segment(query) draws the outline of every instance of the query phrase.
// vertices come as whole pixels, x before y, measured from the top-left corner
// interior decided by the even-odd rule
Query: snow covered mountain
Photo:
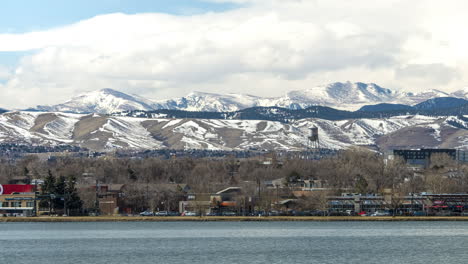
[[[375,84],[355,83],[348,82],[344,83],[337,82],[328,85],[318,86],[301,90],[288,92],[285,96],[279,97],[264,98],[256,96],[239,94],[231,94],[225,95],[210,93],[202,93],[198,92],[192,93],[185,97],[163,101],[159,101],[152,106],[156,109],[187,110],[188,111],[210,111],[214,112],[235,111],[251,107],[255,107],[259,106],[266,107],[274,106],[292,109],[303,109],[308,107],[317,105],[330,107],[343,110],[355,111],[366,105],[371,105],[383,103],[414,105],[433,98],[452,96],[452,95],[436,90],[431,90],[420,93],[410,93],[390,90],[379,86]],[[453,97],[460,97],[461,93],[459,92]],[[460,98],[468,98],[468,90],[465,96]]]
[[[356,145],[377,147],[383,150],[391,148],[445,147],[468,148],[468,122],[466,117],[450,117],[402,116],[379,119],[357,119],[334,121],[319,119],[302,119],[286,124],[272,121],[256,120],[183,119],[118,117],[94,114],[77,114],[34,112],[10,112],[0,114],[0,143],[20,143],[34,145],[52,146],[62,144],[74,145],[100,151],[116,149],[127,149],[136,150],[169,148],[174,149],[248,150],[254,149],[285,150],[306,150],[310,126],[319,127],[320,145],[324,148],[341,149]]]
[[[454,97],[467,99],[468,97],[468,87],[466,87],[462,89],[454,92],[450,94],[450,96]]]
[[[393,102],[406,96],[406,94],[393,91],[392,90],[383,88],[375,84],[353,83],[337,83],[314,87],[303,90],[289,92],[286,96],[281,98],[276,102],[276,106],[299,109],[302,108],[306,108],[312,105],[318,105],[347,110],[356,110],[365,105],[388,102]]]
[[[215,112],[232,111],[236,111],[247,108],[260,106],[265,107],[274,106],[295,109],[303,109],[311,106],[318,105],[348,110],[356,110],[365,105],[386,102],[392,102],[397,100],[406,98],[407,94],[385,89],[375,84],[353,83],[348,82],[346,83],[335,83],[324,86],[319,86],[302,90],[292,91],[281,97],[276,97],[264,98],[256,96],[241,94],[231,94],[225,95],[210,93],[203,93],[197,92],[191,93],[187,96],[175,99],[160,101],[153,105],[155,109],[187,110],[188,111],[211,111]]]
[[[57,112],[84,113],[111,113],[132,110],[152,110],[152,102],[146,99],[136,96],[127,95],[127,94],[107,88],[79,95],[64,103],[52,106],[37,106],[34,110],[38,111]]]
[[[259,102],[262,98],[253,95],[233,94],[222,95],[220,94],[197,92],[193,92],[182,98],[157,101],[151,105],[155,109],[165,109],[178,110],[195,111],[218,112],[226,112],[235,111],[259,105]]]
[[[435,98],[444,97],[448,97],[467,98],[465,97],[461,97],[435,89],[431,89],[433,90],[428,90],[423,92],[417,93],[408,93],[406,94],[406,98],[402,98],[400,102],[405,104],[412,105],[423,102],[424,101]],[[458,93],[458,90],[457,92],[454,93]]]
[[[31,110],[40,111],[82,113],[113,113],[132,110],[152,110],[163,109],[193,111],[222,112],[239,110],[252,107],[260,106],[264,107],[273,106],[295,109],[301,109],[316,105],[325,106],[345,110],[355,111],[366,105],[372,105],[384,103],[389,104],[396,104],[415,105],[429,99],[447,96],[468,99],[468,89],[458,91],[451,94],[436,90],[431,90],[420,93],[410,93],[383,88],[375,84],[355,83],[348,82],[344,83],[336,83],[288,92],[285,96],[267,98],[243,94],[228,94],[224,95],[212,93],[193,92],[184,97],[166,100],[151,100],[133,95],[129,95],[110,89],[104,89],[79,95],[64,103],[52,106],[39,106]]]

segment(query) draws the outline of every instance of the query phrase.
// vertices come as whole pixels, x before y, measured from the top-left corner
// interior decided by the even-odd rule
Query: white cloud
[[[3,80],[5,80],[11,77],[12,74],[11,69],[5,66],[0,65],[0,81]]]
[[[420,82],[424,85],[428,80],[434,85],[443,85],[449,83],[455,79],[459,78],[459,74],[457,69],[446,66],[442,64],[414,64],[406,65],[405,67],[397,69],[395,73],[395,79],[403,79],[407,83],[414,82],[414,85],[418,85],[418,82]]]
[[[7,81],[0,88],[5,96],[0,97],[0,107],[24,107],[39,104],[60,102],[79,92],[109,87],[158,98],[180,96],[192,90],[231,92],[245,92],[260,95],[280,95],[287,91],[334,81],[355,81],[374,82],[389,88],[406,88],[414,91],[430,88],[453,90],[466,86],[468,54],[466,49],[468,38],[463,33],[468,20],[463,12],[468,6],[464,1],[447,1],[443,4],[434,0],[422,1],[389,0],[385,1],[359,0],[340,1],[336,0],[209,0],[216,2],[230,2],[244,4],[239,9],[218,13],[210,13],[187,16],[174,16],[162,14],[111,14],[99,16],[70,25],[45,31],[20,34],[0,34],[0,51],[37,51],[22,59],[14,73],[7,75]]]

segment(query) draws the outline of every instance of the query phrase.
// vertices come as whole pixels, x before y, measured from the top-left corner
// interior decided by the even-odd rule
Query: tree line
[[[61,175],[57,177],[52,174],[51,170],[48,170],[48,172],[41,187],[41,191],[40,196],[41,200],[39,204],[41,208],[49,208],[49,214],[56,214],[60,212],[67,215],[79,215],[83,214],[82,208],[83,202],[78,193],[76,186],[77,179],[74,175],[70,175],[67,177]],[[29,172],[29,168],[25,167],[25,172]]]
[[[307,160],[297,157],[280,158],[273,152],[267,154],[263,157],[256,157],[240,159],[234,157],[214,158],[193,158],[189,157],[166,159],[152,157],[144,158],[122,158],[107,156],[97,158],[79,157],[59,157],[53,160],[42,160],[33,155],[17,160],[0,159],[0,183],[6,183],[15,177],[26,175],[32,179],[44,179],[43,193],[56,193],[56,198],[45,201],[52,210],[61,210],[65,207],[64,200],[68,201],[67,208],[77,210],[81,207],[89,208],[94,205],[95,194],[89,191],[85,192],[79,186],[94,184],[96,180],[102,184],[125,184],[127,188],[126,200],[128,206],[137,210],[145,208],[176,209],[182,192],[167,187],[169,183],[186,184],[196,193],[213,193],[230,186],[238,186],[243,188],[245,194],[255,196],[260,193],[271,201],[277,195],[284,197],[292,197],[291,189],[283,188],[280,192],[266,188],[267,182],[278,179],[294,176],[299,178],[320,180],[326,183],[330,190],[326,195],[339,195],[343,192],[368,193],[382,193],[384,189],[391,189],[396,193],[405,194],[422,192],[445,193],[463,193],[467,191],[468,166],[457,163],[446,155],[433,155],[429,168],[416,172],[408,167],[403,160],[397,158],[389,160],[379,153],[360,149],[350,149],[333,156],[318,160]],[[320,207],[320,197],[324,194],[318,194],[315,198],[304,198],[304,204],[313,207]]]

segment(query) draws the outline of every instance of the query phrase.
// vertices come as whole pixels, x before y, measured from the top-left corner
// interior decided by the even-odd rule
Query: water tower
[[[319,150],[320,146],[319,139],[319,132],[318,127],[314,126],[309,128],[310,130],[310,134],[308,138],[308,149],[317,150]]]

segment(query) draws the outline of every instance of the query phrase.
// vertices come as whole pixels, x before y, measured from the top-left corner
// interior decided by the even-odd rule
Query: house
[[[221,214],[225,212],[235,212],[239,214],[246,214],[254,210],[255,197],[249,196],[244,194],[241,187],[229,187],[214,193],[190,193],[187,200],[179,202],[179,210],[182,214],[185,211],[191,211],[204,214],[213,213]]]
[[[128,211],[123,205],[123,192],[124,184],[107,184],[105,185],[100,185],[100,189],[98,193],[98,200],[100,213],[103,215],[112,215],[122,213]]]
[[[305,177],[296,176],[298,177],[285,177],[265,182],[266,187],[271,189],[274,188],[289,188],[294,191],[308,191],[319,190],[323,189],[327,187],[327,183],[325,180],[321,180],[313,177],[303,178]]]
[[[280,200],[274,204],[277,210],[279,210],[285,212],[295,208],[298,206],[298,199],[282,199],[284,200]]]
[[[255,197],[248,195],[244,193],[241,187],[229,187],[215,193],[211,195],[211,211],[222,214],[224,212],[236,212],[243,215],[254,211],[255,201]]]
[[[212,204],[210,198],[212,196],[208,193],[194,193],[192,192],[188,194],[186,199],[182,200],[179,201],[179,213],[190,212],[194,212],[200,215],[205,215],[211,212],[211,208]]]
[[[95,212],[104,215],[112,215],[120,213],[125,212],[125,209],[123,205],[123,200],[124,196],[123,194],[124,184],[102,184],[84,185],[80,184],[82,185],[77,185],[77,188],[82,195],[85,195],[80,199],[90,200],[87,204],[88,208],[84,208],[90,211],[96,211],[97,207],[99,212]]]

